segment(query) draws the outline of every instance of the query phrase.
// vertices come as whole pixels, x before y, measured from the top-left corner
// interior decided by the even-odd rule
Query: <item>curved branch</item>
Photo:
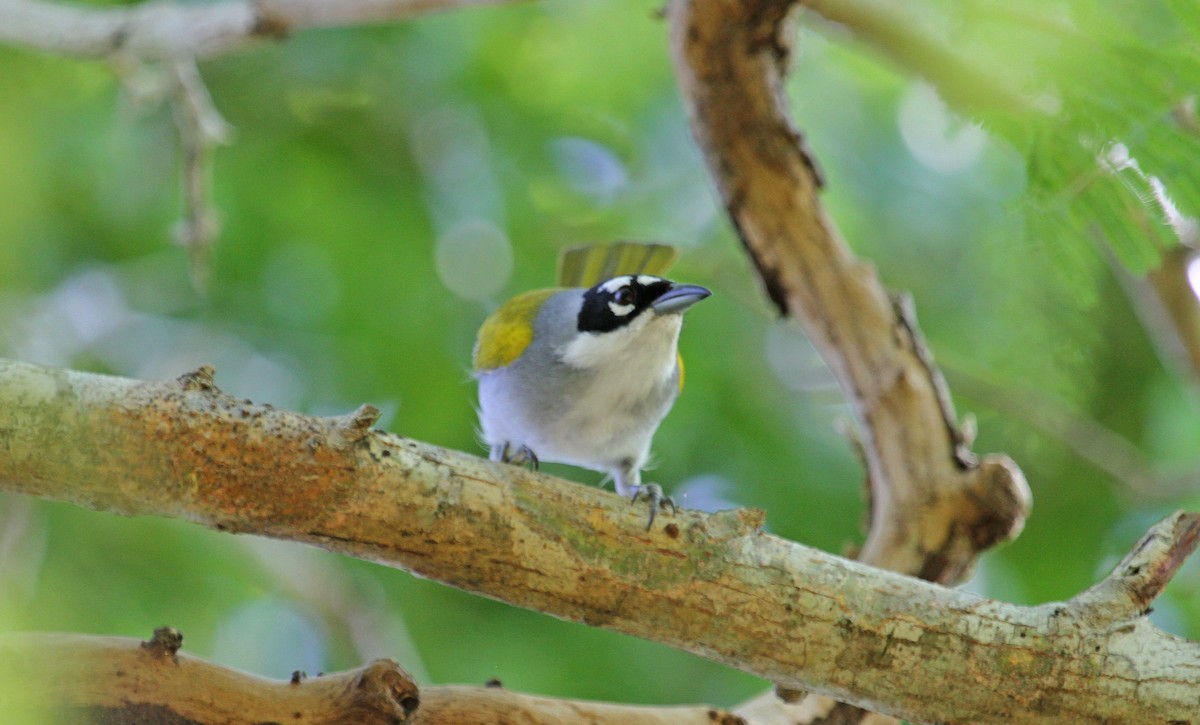
[[[761,533],[761,513],[737,511],[708,515],[683,510],[645,533],[641,513],[616,495],[365,428],[373,416],[370,408],[335,419],[300,415],[239,400],[218,391],[207,368],[167,383],[151,383],[0,361],[0,488],[122,513],[176,516],[222,530],[257,533],[306,543],[396,567],[524,607],[668,644],[799,689],[805,689],[893,715],[926,721],[1006,722],[1015,707],[1045,722],[1103,719],[1130,721],[1131,711],[1152,719],[1188,719],[1200,697],[1200,645],[1168,636],[1140,617],[1114,624],[1100,620],[1086,601],[1020,608],[845,560]],[[1154,541],[1184,539],[1189,527],[1170,519],[1155,530]],[[1163,581],[1172,569],[1159,566]]]
[[[707,706],[647,707],[538,697],[494,687],[438,686],[422,688],[393,660],[378,660],[351,671],[308,677],[297,671],[289,682],[264,679],[180,652],[181,634],[162,627],[148,643],[129,638],[60,634],[0,635],[0,678],[7,701],[0,700],[7,717],[50,711],[54,722],[292,723],[296,725],[397,725],[466,725],[485,722],[559,723],[563,725],[737,725],[742,719]]]
[[[796,5],[778,0],[712,0],[701,2],[674,0],[669,9],[676,70],[696,136],[737,232],[756,266],[767,292],[782,313],[799,320],[846,392],[861,425],[872,497],[872,521],[861,560],[943,583],[963,578],[978,552],[1019,533],[1029,506],[1029,490],[1017,465],[1001,454],[976,459],[959,427],[942,375],[933,363],[906,298],[889,296],[872,267],[855,257],[827,215],[817,193],[822,182],[799,134],[791,125],[783,83],[792,43],[788,17]]]
[[[0,0],[0,42],[67,55],[100,58],[124,52],[146,60],[213,57],[263,39],[277,39],[297,31],[314,28],[377,23],[411,17],[440,10],[499,3],[507,0],[263,0],[224,0],[200,5],[158,1],[126,7],[93,7],[52,3],[41,0]]]

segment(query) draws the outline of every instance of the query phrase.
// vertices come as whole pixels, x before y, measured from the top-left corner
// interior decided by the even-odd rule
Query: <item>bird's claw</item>
[[[663,509],[670,505],[672,515],[677,514],[677,506],[672,498],[664,495],[662,488],[658,484],[648,483],[638,487],[631,499],[631,503],[635,503],[641,498],[645,497],[650,503],[649,517],[646,531],[650,531],[653,525],[658,510]]]
[[[519,466],[528,464],[531,470],[536,471],[539,469],[539,459],[532,449],[527,446],[521,446],[514,451],[510,450],[509,444],[505,444],[501,458],[503,462]]]

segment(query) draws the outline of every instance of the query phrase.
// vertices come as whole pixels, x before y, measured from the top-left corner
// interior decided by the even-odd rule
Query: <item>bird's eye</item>
[[[614,301],[619,305],[630,305],[634,304],[635,298],[634,292],[630,287],[626,286],[627,287],[622,287],[614,294]]]

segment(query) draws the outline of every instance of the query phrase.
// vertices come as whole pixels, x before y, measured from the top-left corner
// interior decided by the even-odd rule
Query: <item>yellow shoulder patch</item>
[[[682,393],[684,386],[685,370],[682,355],[677,350],[677,365],[679,370],[678,389],[679,393]]]
[[[548,298],[559,291],[556,287],[523,293],[509,300],[486,319],[478,333],[473,355],[473,367],[476,372],[481,372],[507,366],[521,355],[533,339],[533,323],[541,307]]]
[[[617,276],[644,274],[662,277],[674,263],[678,255],[678,249],[669,245],[635,242],[618,242],[609,244],[589,244],[566,248],[559,255],[558,284],[563,287],[591,287],[603,281]]]

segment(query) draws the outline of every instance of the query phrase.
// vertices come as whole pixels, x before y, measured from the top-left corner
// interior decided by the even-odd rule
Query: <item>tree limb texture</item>
[[[496,3],[507,0],[275,0],[223,0],[202,4],[179,3],[162,0],[129,6],[96,7],[53,3],[40,0],[0,0],[0,42],[71,56],[101,58],[124,53],[149,61],[213,57],[239,48],[257,40],[283,38],[293,32],[313,28],[377,23],[411,17],[433,11]]]
[[[351,671],[311,677],[297,671],[289,682],[270,680],[234,670],[178,651],[181,638],[176,631],[161,627],[147,643],[128,638],[61,634],[0,634],[0,700],[6,717],[44,715],[53,719],[36,721],[104,723],[290,723],[297,725],[477,725],[481,723],[560,723],[564,725],[736,725],[742,721],[734,716],[705,706],[644,707],[538,697],[494,687],[440,686],[420,688],[394,660],[378,660]]]
[[[675,646],[800,690],[810,690],[883,713],[924,721],[1011,722],[1016,712],[1030,722],[1165,720],[1192,719],[1200,702],[1200,645],[1166,635],[1142,614],[1195,541],[1197,515],[1179,513],[1155,527],[1111,577],[1076,600],[1032,607],[1009,605],[852,562],[762,533],[759,512],[733,511],[709,515],[684,510],[645,533],[642,512],[613,494],[372,430],[375,413],[368,406],[341,418],[322,418],[291,413],[227,396],[215,387],[210,367],[169,382],[155,383],[0,361],[0,489],[124,513],[175,516],[226,531],[256,533],[307,543],[403,569],[517,605]]]

